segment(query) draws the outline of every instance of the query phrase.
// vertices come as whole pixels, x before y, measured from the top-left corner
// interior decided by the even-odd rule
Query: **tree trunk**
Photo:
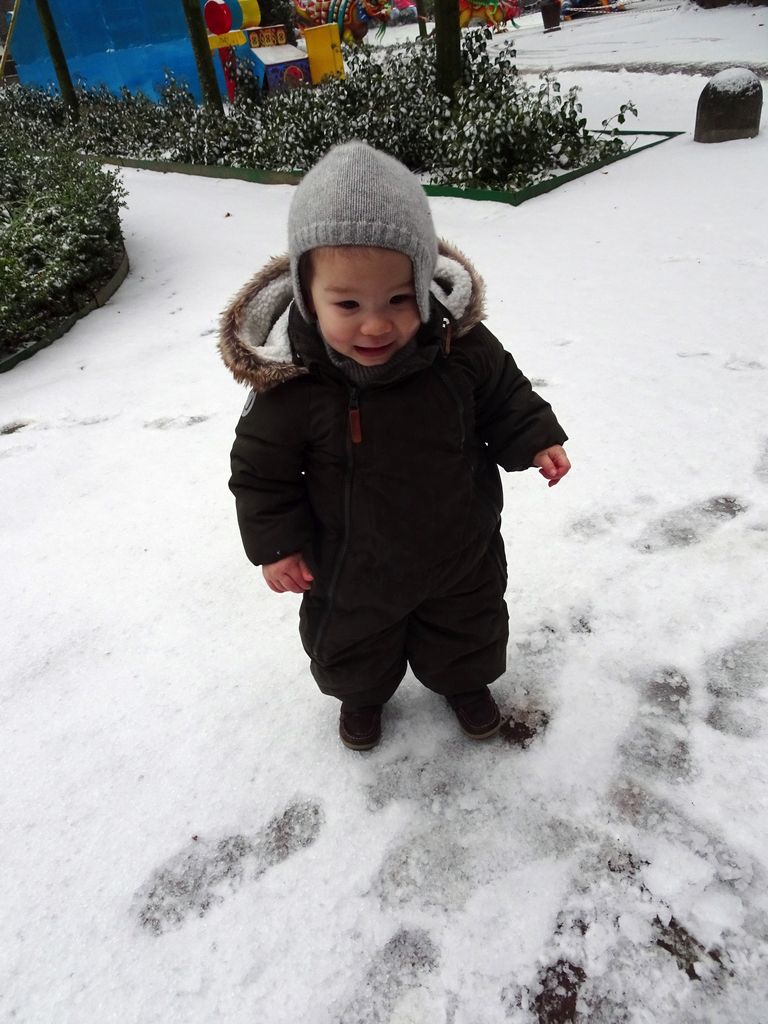
[[[64,102],[69,109],[74,120],[79,118],[79,108],[77,96],[73,85],[64,53],[49,5],[48,0],[35,0],[38,15],[42,30],[51,58]]]
[[[208,36],[198,0],[182,0],[183,7],[197,68],[204,104],[216,112],[223,114],[223,104],[217,81],[211,52],[208,42]]]
[[[453,99],[457,83],[461,77],[460,33],[458,0],[435,0],[436,71],[437,87],[440,92]]]

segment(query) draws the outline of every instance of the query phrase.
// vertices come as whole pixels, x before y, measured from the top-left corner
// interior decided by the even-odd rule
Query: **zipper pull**
[[[448,317],[443,317],[442,324],[443,355],[447,357],[450,353],[453,333],[453,325],[451,321]]]
[[[356,389],[352,389],[350,393],[349,406],[349,410],[348,414],[351,440],[355,444],[361,443],[362,439],[362,432],[359,406],[358,393]]]

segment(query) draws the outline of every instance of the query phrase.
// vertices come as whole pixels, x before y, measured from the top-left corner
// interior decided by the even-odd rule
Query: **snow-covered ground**
[[[733,62],[768,69],[768,13],[764,8],[744,6],[707,10],[686,4],[675,5],[668,0],[629,0],[626,11],[593,18],[581,18],[563,22],[559,31],[544,34],[540,13],[528,15],[520,19],[520,29],[512,33],[522,67],[554,68],[602,66],[651,66],[660,70],[673,66],[728,66]]]
[[[512,38],[517,52],[518,66],[535,70],[626,66],[665,71],[671,68],[714,67],[745,63],[753,68],[768,72],[768,13],[764,8],[745,5],[707,10],[688,2],[676,3],[672,0],[624,0],[626,11],[601,16],[563,21],[560,30],[544,33],[540,11],[516,18],[518,29],[510,27],[496,37],[499,43]],[[418,26],[390,27],[383,38],[385,45],[418,37]]]
[[[542,1024],[573,1019],[608,1024],[763,1024],[768,1018],[768,785],[766,682],[768,671],[768,462],[766,317],[768,136],[704,147],[691,140],[701,76],[587,72],[562,77],[584,85],[585,109],[598,119],[633,98],[643,127],[686,130],[687,134],[519,207],[433,199],[436,225],[472,258],[489,283],[489,322],[552,403],[571,436],[572,474],[553,491],[533,472],[507,477],[505,530],[510,568],[510,669],[495,691],[517,729],[483,746],[463,740],[447,707],[408,677],[389,707],[381,747],[364,756],[342,749],[335,734],[337,708],[312,683],[296,633],[297,597],[273,595],[241,552],[227,480],[229,448],[244,396],[216,358],[215,319],[231,293],[270,255],[282,250],[290,188],[125,171],[131,201],[123,221],[133,271],[113,299],[48,349],[0,377],[0,563],[3,581],[0,797],[0,1019],[18,1024],[290,1024]],[[726,58],[747,63],[759,8],[678,12],[644,23],[633,53],[663,61],[678,30],[691,39],[702,23],[728,26]],[[599,38],[608,19],[574,25],[573,39]],[[619,16],[628,32],[645,14]]]

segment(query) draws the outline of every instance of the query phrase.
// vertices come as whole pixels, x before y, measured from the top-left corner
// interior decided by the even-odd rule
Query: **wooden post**
[[[560,30],[561,12],[561,8],[559,0],[542,0],[540,7],[545,32]]]
[[[435,0],[436,71],[437,87],[440,92],[452,99],[454,98],[456,86],[461,78],[461,64],[459,10],[458,0]]]
[[[216,78],[211,52],[208,42],[208,35],[200,8],[198,0],[181,0],[193,50],[204,103],[215,112],[223,115],[223,103]]]
[[[74,120],[79,120],[79,105],[64,53],[52,14],[47,0],[35,0],[37,12],[43,33],[51,58],[64,102],[69,109]]]
[[[426,11],[424,3],[424,0],[415,0],[417,12],[420,39],[426,39],[428,35],[427,25],[426,24]]]
[[[3,43],[2,36],[2,32],[0,32],[0,43],[2,46],[2,51],[0,54],[0,79],[4,77],[5,68],[9,61],[10,57],[10,49],[15,26],[18,15],[21,0],[15,0],[11,13],[10,21],[7,27],[7,33]],[[5,13],[0,7],[0,18]]]

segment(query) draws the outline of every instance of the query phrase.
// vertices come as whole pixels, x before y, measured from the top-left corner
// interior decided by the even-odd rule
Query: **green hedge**
[[[125,90],[118,98],[101,89],[81,91],[79,123],[70,122],[58,97],[28,89],[13,88],[0,91],[0,124],[13,124],[39,137],[55,135],[82,152],[104,156],[162,160],[184,163],[249,167],[272,171],[305,171],[333,144],[357,137],[391,153],[430,183],[512,191],[622,153],[624,145],[605,121],[598,133],[588,131],[575,88],[563,94],[556,80],[544,75],[534,87],[524,83],[517,73],[511,42],[492,56],[486,48],[491,33],[481,30],[462,33],[462,80],[454,106],[436,90],[434,39],[385,49],[365,46],[345,50],[346,79],[329,81],[318,88],[300,88],[274,95],[261,93],[248,69],[241,70],[243,89],[224,117],[199,107],[183,84],[168,81],[160,104]],[[627,102],[614,117],[621,124],[632,105]]]
[[[60,142],[54,141],[44,153],[34,152],[29,141],[42,138],[35,130],[21,134],[6,123],[0,130],[0,357],[9,355],[45,337],[58,321],[75,313],[112,274],[123,245],[118,211],[123,202],[123,186],[114,172],[102,171],[95,163],[83,159]]]
[[[518,76],[511,42],[492,55],[486,47],[492,33],[482,30],[462,33],[462,77],[454,104],[436,90],[434,39],[386,49],[366,46],[345,50],[346,78],[273,95],[262,93],[248,68],[240,68],[242,87],[224,117],[199,107],[185,85],[169,79],[159,104],[125,90],[118,97],[103,89],[80,90],[80,118],[74,123],[57,94],[14,85],[0,91],[0,357],[44,337],[52,321],[76,312],[109,275],[121,243],[119,216],[124,191],[115,173],[102,171],[95,161],[82,161],[79,154],[251,168],[279,172],[308,170],[331,145],[358,137],[400,159],[427,183],[471,189],[518,190],[620,155],[626,148],[610,122],[624,123],[626,111],[636,112],[629,101],[596,132],[588,130],[575,87],[563,95],[556,79],[544,75],[531,87]],[[47,146],[43,154],[32,151],[28,139]]]

